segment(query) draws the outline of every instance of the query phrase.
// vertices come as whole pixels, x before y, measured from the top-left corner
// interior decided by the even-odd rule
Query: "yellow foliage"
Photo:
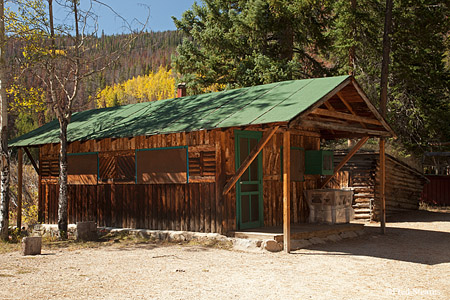
[[[221,84],[215,83],[207,87],[203,88],[202,89],[202,93],[206,93],[222,91],[227,87],[225,84]]]
[[[148,75],[135,77],[125,82],[111,86],[107,86],[106,88],[98,92],[97,97],[97,107],[109,107],[128,104],[159,100],[171,98],[175,97],[175,79],[172,75],[172,70],[167,70],[163,67],[160,67],[156,73],[152,73]]]
[[[33,88],[35,87],[27,88],[16,83],[12,83],[10,87],[6,89],[6,93],[11,96],[13,101],[10,105],[12,109],[17,110],[24,109],[31,110],[37,112],[41,111],[45,109],[45,104],[46,96],[45,91],[41,88]],[[14,79],[17,80],[17,78]]]
[[[22,214],[22,222],[25,224],[36,224],[38,220],[38,205],[34,204],[31,205],[26,207],[24,207]]]

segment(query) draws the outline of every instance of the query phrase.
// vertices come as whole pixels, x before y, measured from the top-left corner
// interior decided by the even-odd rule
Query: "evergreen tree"
[[[392,68],[390,84],[391,92],[389,115],[395,128],[401,139],[408,148],[417,152],[430,151],[428,144],[432,141],[450,141],[450,71],[445,65],[445,56],[449,49],[448,41],[450,29],[448,1],[424,0],[402,0],[394,2],[394,10],[393,14],[394,24],[392,42]]]
[[[448,35],[450,28],[448,2],[432,0],[394,0],[393,15],[392,46],[390,57],[388,89],[387,117],[403,143],[408,149],[418,153],[428,151],[427,144],[432,140],[450,141],[450,117],[449,68],[445,66],[445,55],[449,48]],[[347,73],[349,69],[349,49],[355,46],[355,61],[354,68],[355,76],[370,98],[377,104],[380,92],[380,81],[385,0],[356,0],[356,10],[351,9],[351,1],[340,0],[335,2],[333,10],[335,12],[330,32],[333,42],[331,59],[340,73]]]
[[[189,88],[189,93],[198,93],[208,90],[212,85],[239,87],[273,82],[283,80],[324,76],[332,73],[328,65],[324,63],[321,55],[329,49],[329,40],[326,35],[330,16],[330,2],[325,0],[306,1],[271,0],[230,1],[220,0],[205,0],[203,5],[194,4],[191,9],[185,12],[180,20],[174,19],[176,25],[187,37],[177,49],[178,56],[174,58],[173,66],[183,77]]]

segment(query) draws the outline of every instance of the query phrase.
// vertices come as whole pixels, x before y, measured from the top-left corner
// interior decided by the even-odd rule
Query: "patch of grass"
[[[46,236],[42,238],[42,249],[47,250],[65,250],[72,251],[84,249],[90,249],[104,247],[111,247],[123,249],[136,247],[141,248],[145,248],[160,247],[178,245],[197,246],[207,248],[230,249],[232,248],[232,243],[227,241],[220,241],[212,239],[203,239],[193,240],[186,242],[163,240],[156,239],[148,236],[137,235],[125,233],[113,234],[109,233],[102,236],[96,241],[78,241],[71,238],[65,240],[61,240],[55,236]],[[0,244],[0,254],[9,252],[20,251],[21,247],[20,243],[2,242]]]
[[[209,248],[213,248],[224,249],[228,250],[232,248],[232,242],[228,241],[220,241],[212,239],[205,239],[203,240],[192,240],[186,243],[187,245],[192,246],[200,246]]]
[[[17,242],[15,243],[10,242],[0,241],[0,254],[11,253],[9,252],[19,251],[21,248],[21,244]]]
[[[19,268],[16,272],[16,274],[28,274],[33,272],[35,270],[31,268]]]

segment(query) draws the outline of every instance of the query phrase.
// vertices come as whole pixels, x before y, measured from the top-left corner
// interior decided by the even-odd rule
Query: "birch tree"
[[[1,196],[0,219],[0,238],[4,240],[8,238],[9,214],[9,192],[10,174],[9,172],[10,164],[8,148],[8,136],[7,127],[8,123],[7,108],[8,106],[5,89],[5,80],[6,64],[4,54],[4,48],[6,41],[4,16],[5,18],[4,9],[4,1],[0,0],[0,103],[1,101],[0,138],[1,174]]]
[[[126,50],[139,33],[135,31],[125,37],[121,47],[107,56],[93,56],[91,49],[86,43],[88,39],[95,39],[94,35],[97,29],[96,15],[92,10],[92,1],[90,7],[84,11],[79,10],[79,0],[56,1],[56,5],[61,6],[68,11],[68,16],[65,20],[73,19],[73,27],[66,24],[54,24],[54,0],[47,0],[48,18],[48,24],[42,24],[44,29],[41,35],[45,37],[35,43],[29,43],[25,56],[24,65],[29,69],[39,78],[46,89],[48,96],[48,100],[59,122],[60,128],[59,138],[60,142],[59,160],[60,172],[58,182],[59,186],[58,209],[58,229],[62,239],[67,238],[68,219],[67,212],[68,207],[67,188],[67,130],[82,80],[113,65]],[[131,26],[126,20],[122,19],[131,31]],[[146,23],[141,23],[142,29],[146,27]],[[94,30],[89,34],[85,33],[89,29]],[[108,6],[98,1],[93,1],[103,5]]]

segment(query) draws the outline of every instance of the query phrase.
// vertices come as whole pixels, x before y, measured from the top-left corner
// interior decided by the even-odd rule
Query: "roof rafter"
[[[382,125],[380,121],[376,119],[367,118],[365,117],[361,117],[356,115],[344,113],[317,108],[310,114],[312,114],[340,119],[349,121],[353,121],[357,122],[362,123],[377,125]]]

